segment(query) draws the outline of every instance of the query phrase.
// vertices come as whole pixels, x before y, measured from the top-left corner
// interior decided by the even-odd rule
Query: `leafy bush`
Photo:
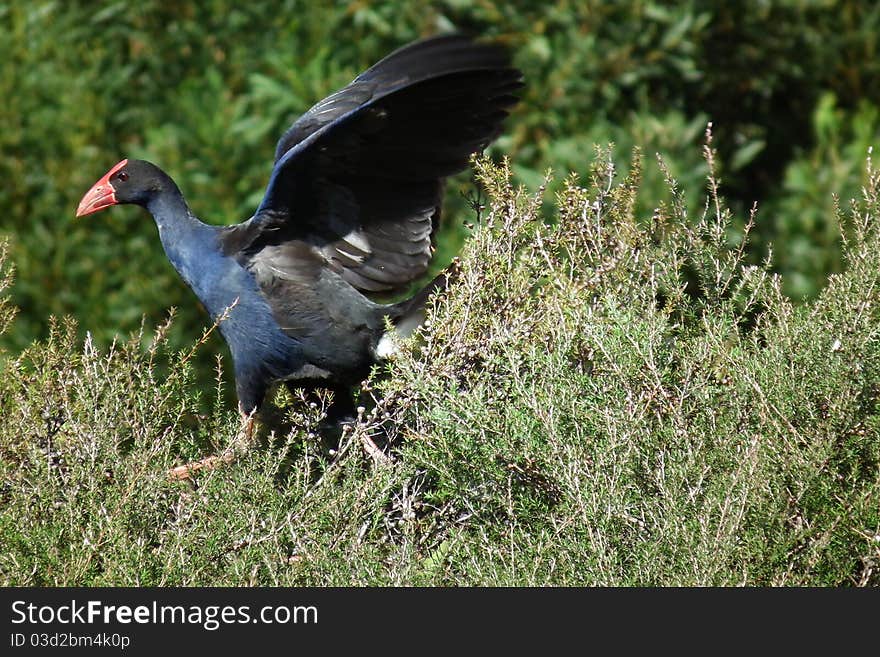
[[[791,162],[786,168],[782,185],[784,193],[762,205],[761,215],[769,218],[770,229],[766,233],[776,245],[776,268],[787,274],[786,291],[796,299],[816,294],[816,281],[824,280],[827,274],[843,271],[843,259],[840,247],[842,233],[835,207],[843,200],[856,197],[868,182],[862,164],[866,156],[870,156],[880,128],[880,111],[875,105],[863,102],[853,111],[844,111],[834,94],[828,92],[820,100],[814,112],[812,133],[817,137],[812,149]]]
[[[322,408],[292,403],[293,430],[271,433],[238,462],[197,475],[194,485],[169,480],[168,467],[235,442],[239,422],[215,391],[202,400],[192,377],[192,349],[181,354],[167,346],[167,326],[104,350],[77,340],[71,324],[56,324],[50,338],[9,359],[0,385],[2,497],[0,573],[4,584],[559,585],[697,584],[876,585],[880,518],[880,354],[878,350],[880,174],[868,167],[865,191],[849,215],[845,266],[816,301],[795,307],[782,293],[780,277],[745,260],[745,240],[729,245],[733,217],[716,194],[713,151],[706,149],[710,189],[705,211],[696,223],[687,218],[687,200],[673,179],[647,226],[636,217],[642,159],[620,180],[608,152],[595,159],[587,188],[567,179],[556,197],[558,215],[551,225],[541,221],[542,195],[512,184],[510,167],[478,162],[478,176],[489,197],[462,252],[457,279],[434,305],[412,351],[401,354],[364,386],[361,417],[330,452],[316,438]]]
[[[71,221],[78,198],[99,175],[124,156],[152,159],[173,174],[199,216],[212,223],[237,222],[252,213],[267,179],[275,140],[295,116],[397,46],[440,30],[460,29],[506,42],[526,77],[522,103],[493,153],[512,153],[516,180],[536,188],[547,170],[584,172],[595,145],[616,144],[617,168],[626,168],[633,146],[650,156],[661,151],[691,202],[690,214],[698,217],[705,167],[697,154],[700,136],[708,120],[716,127],[720,183],[740,217],[757,201],[762,208],[750,261],[760,263],[772,245],[789,294],[815,296],[840,263],[834,224],[826,224],[831,190],[844,196],[858,192],[857,170],[878,130],[871,116],[880,105],[876,57],[880,9],[858,0],[816,3],[810,0],[663,3],[648,1],[617,3],[561,0],[549,3],[444,0],[438,3],[358,2],[314,3],[292,0],[247,6],[228,0],[126,3],[40,0],[2,5],[0,141],[0,234],[8,237],[18,271],[13,295],[20,319],[2,340],[16,351],[49,334],[48,316],[76,316],[80,339],[90,330],[95,344],[105,349],[116,337],[136,334],[146,313],[149,325],[161,322],[170,305],[180,309],[168,338],[177,349],[197,341],[206,318],[162,255],[151,221],[139,209],[125,208],[80,222]],[[462,177],[450,185],[437,263],[444,266],[462,245],[470,184]],[[640,215],[649,216],[666,183],[654,168],[645,168],[638,203]],[[194,359],[206,379],[221,343],[213,339]],[[832,138],[824,125],[829,98],[835,98]],[[561,176],[551,183],[551,193],[560,190]]]

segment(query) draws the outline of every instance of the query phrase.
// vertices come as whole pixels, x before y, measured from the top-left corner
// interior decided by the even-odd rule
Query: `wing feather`
[[[397,50],[357,77],[351,84],[316,104],[286,131],[276,146],[276,163],[262,203],[251,220],[230,230],[228,245],[239,250],[241,259],[258,258],[261,249],[295,239],[309,245],[332,268],[338,270],[350,284],[364,291],[389,291],[402,288],[427,270],[441,203],[443,179],[466,168],[472,154],[483,149],[498,135],[520,85],[521,73],[510,66],[508,55],[499,47],[476,43],[458,34],[423,40]],[[285,268],[281,250],[273,250],[273,267]]]

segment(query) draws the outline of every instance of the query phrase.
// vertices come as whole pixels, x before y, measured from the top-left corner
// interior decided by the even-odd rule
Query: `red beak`
[[[117,200],[115,196],[115,190],[110,183],[110,177],[127,164],[127,158],[118,163],[111,169],[99,180],[95,183],[83,197],[78,206],[76,213],[76,217],[81,217],[98,211],[110,206],[117,204]]]

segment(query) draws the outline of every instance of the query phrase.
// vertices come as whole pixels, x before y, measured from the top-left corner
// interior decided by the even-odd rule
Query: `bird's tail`
[[[458,271],[458,261],[456,257],[453,262],[430,282],[410,298],[390,306],[387,313],[393,327],[393,331],[385,333],[380,340],[376,348],[376,355],[380,358],[386,358],[397,350],[400,339],[407,339],[425,321],[425,307],[428,300],[431,296],[445,290]]]

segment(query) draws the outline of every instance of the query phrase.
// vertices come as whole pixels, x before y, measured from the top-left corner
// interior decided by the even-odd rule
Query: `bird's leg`
[[[237,433],[234,443],[234,447],[241,449],[246,449],[251,444],[254,434],[256,409],[249,412],[246,411],[239,406],[239,412],[243,426],[239,433]]]
[[[327,408],[325,421],[329,424],[337,425],[355,420],[357,417],[357,413],[352,395],[351,390],[345,387],[338,386],[329,389],[333,392],[333,400]]]
[[[185,480],[190,478],[192,474],[202,470],[211,470],[233,461],[240,453],[244,451],[251,442],[253,436],[255,423],[255,410],[249,413],[240,408],[239,409],[243,425],[241,429],[236,435],[231,446],[219,454],[210,456],[200,460],[173,468],[168,473],[170,478],[176,480]]]

